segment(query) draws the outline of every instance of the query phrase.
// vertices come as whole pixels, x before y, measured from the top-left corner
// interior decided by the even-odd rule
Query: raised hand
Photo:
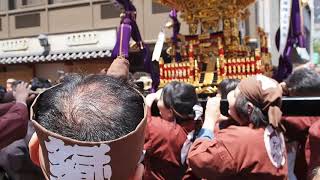
[[[26,102],[28,98],[30,91],[30,87],[28,87],[28,83],[23,82],[19,84],[18,84],[15,90],[14,92],[13,90],[13,96],[15,97],[16,101],[16,102],[20,102],[21,103],[26,104]]]
[[[205,120],[203,126],[203,128],[209,129],[213,130],[216,123],[220,118],[221,113],[220,112],[220,106],[221,96],[217,94],[218,95],[212,98],[209,98],[207,102],[205,114]]]

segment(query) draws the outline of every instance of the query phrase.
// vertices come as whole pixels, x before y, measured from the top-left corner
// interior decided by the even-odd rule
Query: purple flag
[[[131,38],[138,44],[139,48],[142,52],[144,57],[144,65],[146,72],[147,72],[151,73],[151,75],[153,82],[152,87],[153,89],[157,89],[159,85],[159,80],[158,80],[156,75],[153,73],[156,71],[152,69],[153,67],[151,62],[151,58],[148,46],[146,46],[142,40],[142,39],[138,26],[136,22],[136,9],[135,7],[130,0],[116,0],[116,2],[122,6],[124,8],[125,12],[124,16],[122,16],[120,27],[118,28],[116,45],[115,46],[113,50],[112,57],[114,58],[121,55],[126,57],[127,58],[129,54],[129,46],[130,38]]]
[[[300,12],[300,4],[299,0],[292,0],[292,4],[291,21],[288,39],[287,38],[287,43],[283,54],[280,58],[277,72],[274,72],[274,74],[273,78],[280,82],[287,78],[292,72],[293,69],[292,64],[290,57],[292,50],[295,46],[304,47],[305,47],[305,38],[303,34],[303,25],[301,21],[302,14]],[[279,35],[277,34],[276,38],[276,42],[280,41],[279,40]]]

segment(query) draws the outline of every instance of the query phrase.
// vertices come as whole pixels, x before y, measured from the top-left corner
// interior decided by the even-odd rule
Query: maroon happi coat
[[[297,150],[297,154],[295,166],[295,174],[299,180],[303,180],[309,179],[313,169],[320,166],[320,117],[313,116],[307,117],[309,116],[291,116],[289,117],[282,117],[282,123],[286,129],[286,136],[289,141],[298,141],[299,145]]]
[[[214,136],[213,140],[202,138],[197,139],[192,146],[188,156],[189,164],[192,169],[193,173],[206,179],[223,180],[282,180],[287,179],[287,161],[282,167],[278,168],[272,165],[266,150],[264,140],[264,128],[255,129],[247,126],[234,126],[232,125],[225,129],[219,130]]]
[[[0,149],[7,146],[8,145],[17,140],[22,138],[26,135],[27,131],[28,119],[28,111],[27,106],[21,103],[7,103],[5,104],[0,104]]]
[[[187,166],[181,163],[181,156],[180,156],[182,147],[187,138],[188,133],[192,131],[194,122],[191,120],[184,124],[179,124],[175,122],[165,120],[160,117],[152,117],[149,112],[145,137],[145,141],[144,148],[146,151],[145,159],[144,161],[145,167],[144,180],[167,180],[194,179],[191,171],[187,171]]]

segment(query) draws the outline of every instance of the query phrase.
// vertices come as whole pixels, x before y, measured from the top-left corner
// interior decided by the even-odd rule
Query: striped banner
[[[290,24],[292,5],[292,0],[281,0],[280,3],[280,39],[279,52],[282,56],[283,55],[287,42],[288,37],[289,33]]]

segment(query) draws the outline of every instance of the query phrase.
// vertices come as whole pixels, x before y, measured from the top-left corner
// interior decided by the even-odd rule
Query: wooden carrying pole
[[[281,109],[284,116],[320,116],[320,97],[283,97],[282,100],[282,105]],[[228,106],[229,108],[228,102],[225,98],[221,100],[220,109],[222,114],[224,115],[228,115]],[[206,107],[206,100],[202,99],[200,99],[200,101],[203,107]]]

